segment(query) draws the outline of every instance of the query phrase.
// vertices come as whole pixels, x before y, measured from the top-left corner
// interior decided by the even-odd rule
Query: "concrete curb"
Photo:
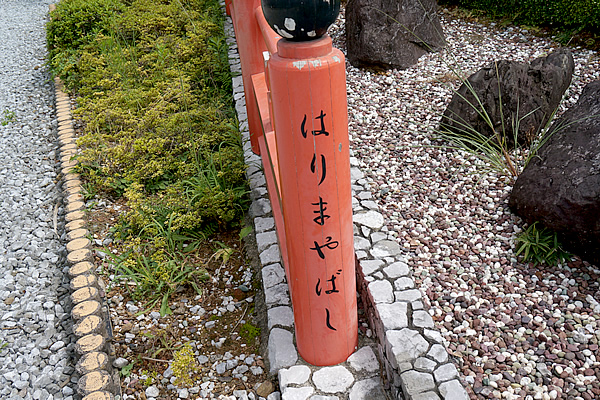
[[[80,356],[75,368],[81,376],[76,389],[83,396],[83,400],[110,400],[121,397],[118,371],[112,368],[114,353],[112,346],[112,331],[108,309],[105,299],[104,283],[96,276],[91,248],[90,234],[86,227],[83,196],[81,192],[81,181],[74,169],[77,163],[73,158],[77,153],[77,149],[72,121],[70,98],[64,91],[64,86],[59,78],[55,78],[55,90],[58,125],[58,138],[60,147],[63,188],[65,200],[67,243],[67,260],[70,265],[69,274],[71,282],[73,308],[71,313],[74,323],[73,332],[79,338],[75,344],[76,353]]]
[[[351,156],[351,177],[352,181],[357,282],[357,288],[377,342],[376,359],[370,346],[362,347],[344,363],[331,367],[314,367],[299,359],[294,343],[293,316],[285,274],[283,267],[260,157],[251,151],[242,79],[240,62],[231,18],[227,17],[225,23],[231,71],[234,75],[233,81],[235,105],[244,142],[244,151],[252,200],[251,215],[254,219],[255,231],[262,269],[262,277],[268,316],[269,339],[268,344],[268,356],[271,374],[278,374],[282,399],[324,400],[345,399],[357,400],[364,399],[374,400],[385,399],[384,388],[396,399],[417,400],[468,400],[469,396],[459,378],[458,370],[448,354],[442,336],[434,327],[433,319],[425,307],[401,249],[394,237],[385,227],[384,219],[355,158]],[[272,394],[267,400],[276,400],[279,394]],[[385,382],[379,381],[380,368]]]

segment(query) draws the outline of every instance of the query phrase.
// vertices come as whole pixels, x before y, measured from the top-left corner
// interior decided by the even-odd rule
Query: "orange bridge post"
[[[272,103],[272,121],[276,134],[282,208],[289,265],[287,271],[294,314],[297,346],[300,354],[306,361],[314,365],[331,365],[343,362],[357,349],[357,323],[355,265],[350,178],[349,147],[344,55],[337,49],[333,48],[331,38],[326,35],[318,39],[305,41],[278,40],[277,53],[272,54],[267,64],[269,85]]]

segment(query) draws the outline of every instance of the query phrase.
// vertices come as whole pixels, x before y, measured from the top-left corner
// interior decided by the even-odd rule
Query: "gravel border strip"
[[[378,343],[378,355],[388,382],[385,385],[396,399],[433,400],[445,399],[457,400],[470,399],[459,378],[458,370],[444,346],[440,332],[435,329],[432,317],[425,308],[420,290],[416,287],[409,267],[400,247],[384,225],[384,218],[378,205],[372,199],[372,193],[368,188],[368,184],[358,166],[358,159],[351,157],[351,176],[354,195],[353,200],[357,280],[358,290],[367,311],[370,326],[374,329]]]
[[[112,343],[112,329],[105,297],[104,282],[96,275],[91,248],[90,234],[86,227],[81,181],[78,174],[73,170],[78,163],[71,158],[78,153],[72,121],[70,97],[64,91],[64,86],[58,76],[55,80],[55,92],[58,127],[65,208],[65,218],[68,241],[66,245],[67,253],[67,261],[71,266],[68,273],[71,278],[71,284],[73,308],[71,313],[74,323],[73,332],[78,338],[75,347],[76,353],[80,356],[75,368],[81,376],[77,385],[78,392],[83,396],[83,400],[112,400],[121,396],[118,371],[112,367],[115,355]]]
[[[378,398],[375,389],[381,385],[376,375],[364,376],[363,366],[373,362],[379,364],[370,372],[378,372],[380,367],[388,381],[382,386],[398,399],[423,400],[447,399],[458,400],[469,399],[468,394],[459,379],[458,371],[442,342],[442,336],[434,327],[433,319],[426,310],[400,247],[384,225],[384,218],[358,166],[360,162],[351,154],[351,177],[352,181],[357,282],[357,288],[378,342],[377,348],[380,365],[370,354],[371,348],[366,346],[355,353],[346,362],[334,367],[309,367],[299,359],[294,343],[293,316],[285,273],[282,265],[279,247],[260,156],[253,153],[250,144],[242,76],[233,77],[235,105],[244,142],[245,161],[248,166],[247,175],[251,189],[252,206],[250,212],[254,219],[255,231],[262,269],[262,278],[268,314],[269,341],[268,352],[271,373],[278,373],[281,392],[290,396],[310,396],[317,390],[327,393],[335,393],[352,398],[360,394],[371,399]],[[226,18],[225,31],[228,36],[230,66],[233,74],[242,74],[231,18]],[[320,374],[328,375],[330,381],[343,380],[349,369],[359,382],[353,386],[353,379],[341,390],[329,388],[318,380]]]

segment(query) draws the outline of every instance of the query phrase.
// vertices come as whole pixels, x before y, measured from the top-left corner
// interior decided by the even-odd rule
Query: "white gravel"
[[[599,307],[599,269],[577,259],[566,266],[535,268],[518,262],[514,254],[514,237],[523,229],[523,222],[508,210],[511,180],[493,173],[482,173],[468,154],[439,147],[434,132],[441,116],[452,95],[451,86],[460,83],[450,71],[449,65],[464,72],[465,77],[495,60],[531,61],[560,47],[549,39],[535,37],[521,28],[488,26],[444,18],[442,23],[449,46],[443,52],[423,56],[416,65],[406,70],[369,71],[347,66],[349,125],[352,148],[386,218],[386,224],[404,250],[419,286],[428,299],[432,316],[459,368],[461,378],[470,385],[472,398],[541,399],[600,399]],[[600,78],[600,57],[592,51],[573,48],[576,65],[574,78],[562,108],[575,103],[584,85]],[[345,51],[343,17],[330,31],[336,47]]]
[[[63,245],[55,231],[54,214],[59,222],[62,214],[60,187],[57,183],[56,158],[56,123],[54,112],[53,84],[45,66],[45,25],[50,0],[0,0],[0,109],[0,365],[0,399],[73,399],[74,386],[71,382],[73,372],[71,326],[70,314],[68,308],[68,282],[63,278],[64,254]],[[60,221],[55,228],[61,233]]]

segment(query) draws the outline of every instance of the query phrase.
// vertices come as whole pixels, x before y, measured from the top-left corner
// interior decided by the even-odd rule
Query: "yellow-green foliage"
[[[193,383],[193,376],[197,371],[198,366],[192,349],[190,344],[186,343],[182,348],[174,353],[172,366],[173,374],[177,379],[176,383],[179,385],[184,385],[191,386]]]
[[[140,371],[140,372],[142,376],[145,376],[145,379],[143,381],[144,386],[151,386],[154,382],[157,376],[157,372],[155,371],[148,371],[144,369]]]
[[[240,336],[246,340],[248,342],[253,342],[256,337],[260,336],[261,330],[259,327],[255,327],[255,326],[249,323],[244,323],[241,327],[240,332]]]
[[[84,149],[79,159],[83,176],[101,189],[117,195],[125,194],[132,209],[127,221],[136,231],[155,221],[172,221],[172,230],[189,232],[230,225],[239,221],[247,202],[243,157],[231,94],[231,82],[222,27],[222,13],[216,0],[61,0],[47,29],[53,70],[65,79],[70,89],[78,94],[77,117],[84,122],[84,134],[77,142]],[[74,46],[67,41],[80,26],[85,26],[85,37]],[[100,17],[86,23],[77,20],[101,13]],[[68,11],[76,8],[86,11],[68,18]]]

